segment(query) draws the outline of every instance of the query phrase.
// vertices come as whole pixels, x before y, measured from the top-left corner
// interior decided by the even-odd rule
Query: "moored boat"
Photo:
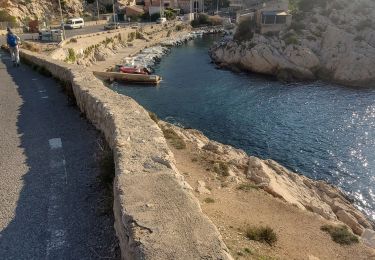
[[[94,71],[93,73],[95,76],[100,78],[104,80],[115,81],[121,81],[134,83],[141,84],[159,84],[162,79],[161,77],[157,75],[139,74],[128,73],[118,72],[108,72]]]

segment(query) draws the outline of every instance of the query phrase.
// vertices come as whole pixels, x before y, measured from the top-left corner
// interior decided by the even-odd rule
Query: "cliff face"
[[[266,74],[275,75],[284,80],[323,78],[347,85],[360,86],[369,86],[375,84],[375,68],[374,64],[375,56],[375,2],[370,0],[351,1],[347,0],[337,0],[333,1],[319,1],[325,3],[305,11],[301,11],[293,17],[292,27],[273,36],[255,34],[253,38],[246,41],[238,42],[233,40],[218,44],[211,49],[211,57],[222,66],[237,67],[250,71]]]
[[[50,19],[56,19],[59,15],[59,6],[58,1],[42,0],[2,0],[0,3],[0,10],[4,10],[12,16],[16,17],[18,21],[22,23],[26,18],[34,19],[36,18],[41,20],[45,18]],[[79,0],[62,0],[63,14],[70,16],[80,16],[83,11],[83,1]]]

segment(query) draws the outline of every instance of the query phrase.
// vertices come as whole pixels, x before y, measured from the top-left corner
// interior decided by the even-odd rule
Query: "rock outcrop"
[[[342,192],[338,188],[334,187],[323,181],[316,181],[290,171],[273,160],[263,160],[253,156],[248,156],[244,151],[210,140],[197,130],[187,129],[183,129],[167,123],[159,122],[165,128],[171,127],[184,141],[193,145],[199,151],[211,152],[217,160],[227,164],[230,172],[228,179],[236,179],[242,181],[250,180],[256,185],[272,195],[294,205],[303,210],[307,210],[315,213],[328,220],[344,223],[351,228],[354,233],[360,236],[366,234],[368,244],[374,244],[374,223],[367,219],[365,215],[353,206]]]
[[[4,10],[12,16],[16,17],[18,22],[23,23],[27,18],[34,19],[36,18],[40,20],[46,19],[51,20],[59,19],[59,8],[58,1],[40,0],[35,0],[31,1],[25,0],[4,0],[0,2],[0,10]],[[64,0],[62,4],[63,14],[72,17],[76,16],[80,16],[83,12],[83,1],[77,0]]]
[[[327,1],[326,6],[317,6],[308,12],[303,12],[294,18],[291,28],[273,36],[268,36],[256,34],[249,41],[238,42],[231,40],[219,43],[212,47],[210,51],[211,57],[219,66],[239,69],[270,75],[274,75],[283,80],[308,80],[320,78],[351,86],[375,86],[375,68],[374,64],[375,56],[375,27],[373,21],[375,21],[375,2],[368,0],[355,1],[343,0]]]

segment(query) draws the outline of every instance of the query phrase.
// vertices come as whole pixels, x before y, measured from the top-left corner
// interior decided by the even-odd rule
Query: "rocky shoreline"
[[[211,34],[220,33],[225,30],[221,27],[216,27],[212,28],[204,28],[197,30],[186,33],[188,34],[179,35],[163,41],[151,47],[146,48],[142,50],[137,54],[133,56],[122,59],[125,64],[127,59],[131,58],[136,66],[145,67],[152,70],[156,63],[161,60],[164,55],[168,54],[171,48],[176,46],[180,46],[188,41],[201,37],[205,34]]]
[[[263,160],[253,156],[248,156],[244,151],[210,140],[197,130],[189,129],[185,129],[160,121],[161,127],[173,129],[183,140],[194,144],[198,150],[203,150],[211,152],[217,156],[217,161],[222,162],[229,165],[229,173],[228,180],[240,183],[244,181],[250,181],[273,196],[281,199],[301,209],[315,213],[328,220],[345,224],[368,245],[375,248],[375,223],[368,219],[364,214],[354,207],[347,197],[337,188],[323,181],[316,181],[290,171],[273,160]],[[168,52],[170,47],[180,45],[203,34],[224,32],[222,28],[212,30],[206,29],[172,38],[155,44],[154,46],[143,49],[133,56],[136,65],[148,67],[152,68],[157,60],[159,60]],[[222,45],[221,48],[228,48]],[[215,45],[213,49],[218,48]]]
[[[242,70],[274,76],[284,81],[305,80],[312,80],[321,79],[345,85],[359,87],[375,87],[375,29],[370,22],[375,20],[375,2],[365,0],[356,2],[344,0],[340,0],[335,2],[329,3],[324,7],[316,7],[293,18],[292,26],[288,29],[272,35],[263,35],[255,33],[251,39],[239,41],[232,39],[220,42],[211,48],[210,55],[215,63],[222,67],[237,70]],[[363,6],[368,6],[366,10]]]
[[[199,131],[192,129],[185,129],[159,120],[159,124],[162,129],[172,129],[183,141],[192,144],[198,150],[209,152],[214,156],[216,165],[225,165],[228,171],[227,181],[238,183],[249,181],[258,187],[275,197],[283,200],[301,209],[315,213],[327,220],[347,225],[355,234],[361,237],[364,243],[371,247],[375,248],[375,223],[368,219],[363,213],[356,209],[341,190],[323,181],[316,181],[304,176],[300,175],[289,170],[272,160],[263,160],[253,156],[249,156],[242,150],[210,140]]]

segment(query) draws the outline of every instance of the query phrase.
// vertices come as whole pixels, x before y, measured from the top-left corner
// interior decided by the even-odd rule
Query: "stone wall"
[[[21,55],[22,59],[48,70],[54,77],[71,84],[78,107],[94,125],[104,134],[107,141],[113,150],[116,168],[116,175],[114,183],[114,202],[115,228],[120,244],[123,259],[232,259],[218,231],[211,221],[202,213],[198,200],[193,196],[191,188],[184,180],[182,176],[175,167],[173,155],[168,147],[161,130],[151,119],[146,110],[130,98],[116,93],[106,87],[88,71],[81,67],[64,63],[44,56],[27,51],[22,51]]]

